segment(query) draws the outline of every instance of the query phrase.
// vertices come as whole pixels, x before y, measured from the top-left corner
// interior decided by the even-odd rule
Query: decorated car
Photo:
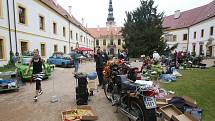
[[[30,69],[27,75],[25,75],[25,72],[28,67],[29,62],[30,62],[33,57],[31,56],[22,56],[19,61],[17,65],[16,63],[17,73],[18,75],[22,81],[29,81],[31,79],[32,75],[33,67],[30,67]],[[46,79],[50,76],[54,69],[54,66],[52,65],[48,65],[50,64],[45,63],[42,68],[43,68],[44,75],[43,79]]]
[[[47,59],[47,63],[57,65],[55,66],[69,67],[73,67],[74,65],[74,61],[71,59],[69,54],[65,54],[61,52],[55,52],[52,56]]]

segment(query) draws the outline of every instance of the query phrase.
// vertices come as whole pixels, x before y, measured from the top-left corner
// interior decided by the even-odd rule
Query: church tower
[[[113,15],[113,11],[112,0],[109,1],[108,15],[107,19],[106,26],[109,27],[115,26],[115,23]]]

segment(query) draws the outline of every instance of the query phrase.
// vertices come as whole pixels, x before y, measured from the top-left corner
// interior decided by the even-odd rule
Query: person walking
[[[107,62],[109,59],[109,58],[107,54],[105,48],[102,52],[102,55],[104,59],[104,62],[107,63]]]
[[[79,61],[78,52],[78,48],[76,48],[74,53],[72,57],[72,58],[74,62],[75,70],[74,69],[74,74],[77,74],[78,73],[79,65]]]
[[[44,62],[46,62],[40,57],[39,52],[39,50],[38,49],[34,49],[33,53],[33,57],[29,63],[29,65],[25,73],[25,75],[27,75],[32,64],[33,66],[33,70],[32,77],[34,82],[35,80],[36,84],[36,93],[33,99],[35,100],[33,101],[37,101],[39,94],[40,96],[43,92],[41,86],[41,82],[43,78],[44,75],[42,70],[42,66],[44,66]]]
[[[104,89],[104,85],[103,70],[105,62],[104,56],[103,58],[101,51],[99,50],[101,49],[98,49],[96,55],[95,53],[95,58],[94,56],[96,63],[96,71],[98,76],[99,84],[98,86],[103,86]]]

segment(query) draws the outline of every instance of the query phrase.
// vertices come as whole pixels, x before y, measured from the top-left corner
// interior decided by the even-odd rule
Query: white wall
[[[196,54],[199,55],[199,50],[200,52],[199,48],[200,46],[199,42],[205,43],[203,45],[204,54],[206,55],[206,50],[207,52],[206,46],[207,40],[211,37],[215,39],[215,17],[212,18],[207,20],[195,25],[190,27],[190,34],[189,38],[190,38],[189,48],[188,48],[191,53],[193,48],[192,45],[194,43],[196,43]],[[214,28],[212,37],[210,34],[210,27],[213,26]],[[201,30],[204,29],[204,35],[205,36],[201,37]],[[196,32],[196,39],[194,39],[194,32]],[[215,50],[213,50],[213,57],[215,57]]]
[[[73,32],[73,40],[72,38],[69,45],[69,41],[70,36],[69,25],[69,21],[44,4],[37,0],[15,0],[15,7],[17,31],[17,42],[18,50],[19,54],[21,52],[20,41],[27,41],[28,43],[28,48],[30,51],[36,48],[41,49],[40,45],[41,43],[45,43],[46,47],[46,58],[47,58],[53,54],[54,50],[54,44],[58,44],[58,51],[64,51],[64,47],[65,45],[67,49],[67,53],[71,51],[69,46],[71,43],[71,46],[75,47],[76,41],[76,39],[75,34],[78,33],[79,37],[79,47],[88,47],[92,49],[94,48],[94,46],[93,42],[90,45],[85,42],[80,43],[80,35],[86,36],[92,41],[94,41],[94,38],[76,26],[71,23],[70,24],[70,28]],[[0,37],[6,38],[5,39],[6,60],[0,60],[0,66],[2,66],[7,63],[9,59],[10,43],[9,41],[8,24],[7,7],[6,0],[3,0],[3,19],[0,18]],[[13,5],[12,0],[9,0],[10,15],[12,36],[12,48],[13,52],[16,52],[16,45],[14,31]],[[20,24],[18,21],[18,12],[17,8],[19,4],[25,7],[26,8],[27,16],[27,25]],[[44,31],[39,29],[39,15],[41,15],[45,17],[45,29]],[[53,34],[53,22],[57,22],[57,34]],[[63,36],[63,27],[67,28],[66,29],[66,37]]]
[[[183,34],[188,34],[188,29],[184,28],[186,29],[179,29],[175,30],[165,31],[165,33],[174,35],[178,36],[175,38],[177,38],[176,41],[172,42],[174,41],[168,42],[167,43],[170,47],[177,43],[178,43],[178,47],[177,47],[176,51],[186,51],[187,49],[187,44],[188,40],[185,40],[184,42],[183,38]]]

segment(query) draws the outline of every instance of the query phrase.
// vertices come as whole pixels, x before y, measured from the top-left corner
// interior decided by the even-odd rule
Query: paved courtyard
[[[29,83],[24,86],[22,86],[18,92],[7,93],[5,94],[0,94],[0,121],[61,121],[61,112],[70,108],[76,106],[75,99],[75,79],[72,73],[74,69],[68,68],[65,69],[61,68],[56,68],[54,72],[52,77],[48,80],[42,82],[42,86],[44,93],[41,95],[36,103],[32,100],[35,93],[35,83],[29,84]],[[95,96],[91,97],[89,104],[96,112],[98,116],[98,121],[125,121],[128,119],[119,113],[115,113],[115,107],[112,107],[110,103],[105,98],[103,90],[99,88],[98,92],[95,90]],[[95,71],[95,63],[85,63],[80,66],[80,72],[91,72]],[[60,99],[59,102],[53,103],[50,102],[53,95],[57,95]],[[53,90],[53,80],[54,81],[55,93]]]

